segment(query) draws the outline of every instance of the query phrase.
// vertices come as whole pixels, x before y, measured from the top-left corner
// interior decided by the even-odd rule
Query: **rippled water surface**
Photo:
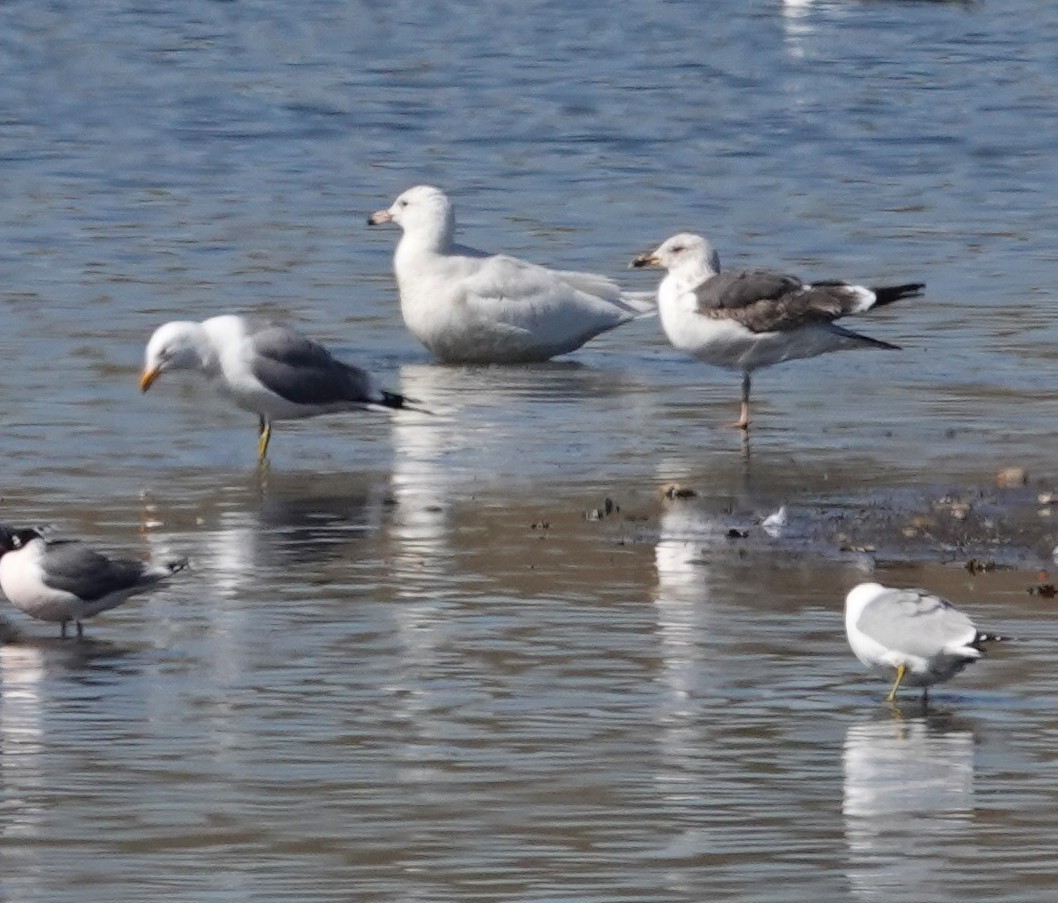
[[[499,3],[14,3],[0,4],[0,520],[48,524],[126,554],[190,555],[193,567],[164,590],[94,619],[81,643],[5,607],[0,650],[0,899],[15,901],[249,900],[524,901],[1055,900],[1058,896],[1054,601],[1025,593],[1058,537],[1043,530],[1005,569],[972,576],[956,564],[964,546],[914,542],[927,528],[905,528],[899,556],[842,533],[883,502],[988,485],[999,466],[1027,467],[1035,491],[1054,484],[1058,166],[1058,7],[1041,1]],[[438,366],[401,326],[390,268],[396,233],[365,228],[366,215],[423,181],[452,194],[467,242],[652,288],[658,274],[625,271],[630,258],[684,228],[710,235],[726,263],[781,266],[809,275],[928,282],[927,296],[875,314],[862,328],[904,351],[833,355],[758,374],[751,449],[721,425],[736,416],[738,377],[681,358],[651,320],[637,321],[552,364],[501,369]],[[255,420],[177,375],[141,397],[135,383],[146,337],[162,321],[252,310],[288,319],[438,414],[343,417],[276,426],[269,472],[255,470]],[[1021,638],[937,692],[928,711],[909,698],[894,712],[847,649],[840,612],[844,591],[866,577],[951,594],[984,626]],[[770,537],[757,524],[782,503],[792,511],[787,534]],[[674,481],[697,490],[696,498],[663,500],[659,488]]]

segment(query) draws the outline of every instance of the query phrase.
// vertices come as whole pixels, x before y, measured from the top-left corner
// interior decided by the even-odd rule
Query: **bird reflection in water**
[[[656,779],[674,805],[681,805],[688,791],[686,775],[698,773],[700,750],[708,747],[712,720],[702,715],[715,698],[720,680],[715,657],[708,654],[717,624],[716,601],[714,597],[715,569],[708,555],[722,540],[724,529],[718,519],[695,504],[676,499],[665,503],[661,514],[659,538],[654,550],[657,584],[654,592],[662,701],[658,708],[658,744],[664,768]]]
[[[76,643],[66,642],[55,636],[37,638],[20,634],[0,617],[0,782],[3,788],[0,809],[0,897],[6,900],[47,898],[42,889],[48,879],[53,860],[47,840],[49,835],[49,817],[54,817],[55,793],[62,774],[56,774],[55,742],[49,743],[48,717],[63,703],[56,696],[70,697],[71,681],[98,684],[101,669],[118,665],[132,650],[90,637]]]
[[[35,858],[32,849],[20,851],[20,845],[43,836],[46,811],[44,795],[47,791],[44,760],[46,753],[41,683],[45,676],[44,653],[37,645],[14,642],[0,645],[0,672],[3,692],[0,696],[0,767],[4,790],[4,817],[0,826],[0,869],[4,875],[19,875],[20,887],[12,887],[0,880],[0,888],[17,898],[20,891],[28,893],[37,889],[44,873],[43,857]],[[19,861],[7,863],[8,857]]]
[[[848,729],[843,752],[844,780],[843,816],[849,857],[848,877],[859,900],[930,899],[930,887],[939,892],[951,866],[951,848],[966,842],[973,825],[975,731],[970,723],[942,712],[931,712],[927,717],[901,718],[887,717],[855,724]]]

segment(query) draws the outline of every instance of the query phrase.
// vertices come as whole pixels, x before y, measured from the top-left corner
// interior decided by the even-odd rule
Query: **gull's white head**
[[[846,614],[854,619],[858,618],[860,613],[874,600],[887,592],[885,587],[875,582],[866,582],[857,585],[847,594],[845,604]]]
[[[720,272],[720,264],[718,254],[709,241],[699,235],[688,233],[680,233],[669,238],[651,253],[635,258],[632,263],[633,267],[661,266],[671,272],[694,271],[694,275],[714,275]]]
[[[147,344],[144,367],[140,379],[140,387],[145,393],[162,373],[169,370],[202,370],[207,364],[210,346],[207,334],[200,323],[188,321],[171,321],[157,328]]]
[[[369,226],[392,222],[398,224],[406,234],[414,235],[431,244],[440,245],[451,242],[455,227],[454,207],[442,190],[431,186],[421,185],[409,189],[402,193],[388,209],[377,211],[368,220]]]

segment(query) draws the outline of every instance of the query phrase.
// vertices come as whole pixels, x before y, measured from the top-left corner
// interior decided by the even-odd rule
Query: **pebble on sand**
[[[661,489],[661,495],[666,498],[673,499],[692,498],[697,496],[697,492],[689,487],[685,487],[678,483],[665,484]]]

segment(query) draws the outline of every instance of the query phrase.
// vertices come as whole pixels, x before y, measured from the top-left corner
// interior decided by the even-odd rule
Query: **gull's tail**
[[[873,286],[869,289],[875,294],[876,298],[873,306],[883,306],[905,298],[920,296],[925,288],[925,283],[909,283],[895,286]]]
[[[620,299],[622,306],[627,308],[637,317],[648,317],[658,315],[658,308],[655,292],[621,292]]]
[[[655,315],[657,311],[655,292],[631,291],[623,291],[617,283],[608,277],[599,274],[568,271],[554,271],[553,275],[557,276],[576,290],[587,294],[627,312],[633,316]]]

